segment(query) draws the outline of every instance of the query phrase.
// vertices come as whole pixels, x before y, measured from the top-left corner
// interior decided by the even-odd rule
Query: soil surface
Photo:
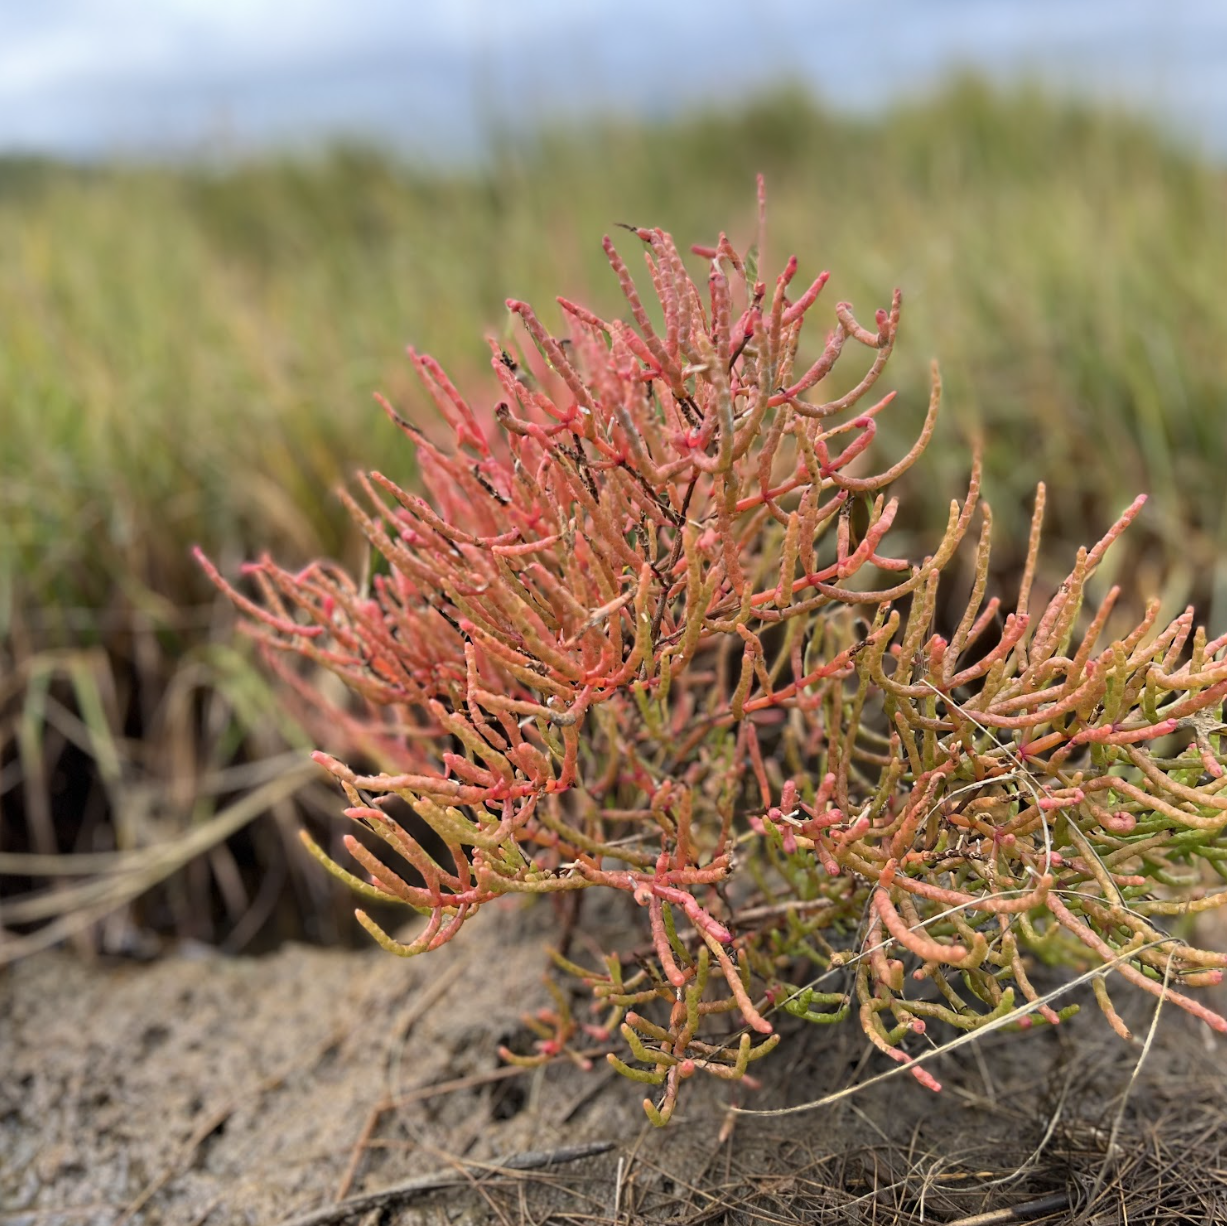
[[[1087,992],[1082,1014],[1059,1028],[990,1036],[930,1065],[946,1088],[936,1096],[904,1076],[881,1081],[818,1111],[779,1117],[731,1115],[728,1107],[775,1108],[813,1100],[893,1067],[868,1049],[855,1024],[798,1028],[761,1066],[764,1085],[757,1092],[700,1077],[687,1084],[676,1121],[662,1132],[646,1124],[641,1087],[616,1076],[601,1061],[588,1073],[565,1061],[525,1072],[500,1061],[498,1044],[529,1049],[521,1014],[546,1004],[541,947],[551,911],[489,908],[457,940],[431,956],[404,962],[377,951],[355,953],[290,946],[261,959],[227,959],[199,949],[153,963],[86,963],[64,951],[36,956],[0,973],[0,1222],[5,1226],[237,1226],[442,1223],[767,1223],[1227,1222],[1227,1042],[1167,1006],[1147,1052],[1110,1034]],[[1154,1001],[1113,992],[1141,1040],[1148,1034]]]

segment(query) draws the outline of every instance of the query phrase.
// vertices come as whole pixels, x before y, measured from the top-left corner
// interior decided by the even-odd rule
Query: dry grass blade
[[[0,905],[0,920],[9,925],[54,917],[55,923],[24,937],[5,933],[0,941],[0,965],[51,945],[145,892],[200,855],[219,844],[273,806],[295,794],[318,773],[314,765],[300,758],[294,766],[280,769],[274,778],[225,808],[202,825],[168,842],[128,853],[118,853],[107,861],[107,870],[93,880]]]
[[[279,1226],[329,1226],[359,1213],[386,1208],[438,1190],[472,1185],[474,1174],[484,1177],[483,1181],[497,1179],[503,1176],[539,1170],[604,1154],[616,1147],[613,1141],[600,1141],[545,1151],[528,1151],[483,1162],[455,1159],[452,1165],[437,1172],[405,1181],[378,1191],[352,1196],[343,1201],[283,1221]]]
[[[1037,1002],[1029,1002],[992,1019],[981,1026],[961,1034],[877,1075],[816,1100],[784,1108],[757,1109],[735,1106],[730,1109],[737,1115],[773,1117],[801,1114],[833,1105],[877,1085],[905,1074],[913,1067],[926,1065],[979,1041],[992,1033],[1017,1024],[1039,1005],[1047,1005],[1058,1001],[1081,985],[1090,983],[1111,967],[1111,962],[1081,974],[1037,998]]]

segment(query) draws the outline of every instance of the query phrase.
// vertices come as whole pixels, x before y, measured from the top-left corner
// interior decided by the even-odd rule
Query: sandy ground
[[[1139,1049],[1108,1034],[1092,1003],[1058,1031],[989,1037],[937,1063],[946,1090],[935,1096],[901,1076],[820,1111],[777,1118],[729,1117],[728,1106],[775,1107],[806,1101],[885,1070],[852,1025],[804,1028],[761,1066],[766,1085],[756,1093],[696,1077],[674,1124],[662,1132],[645,1124],[641,1089],[600,1066],[587,1074],[568,1064],[513,1074],[496,1055],[499,1042],[526,1044],[521,1014],[546,1002],[540,946],[549,910],[488,910],[454,943],[430,957],[403,962],[377,951],[354,953],[290,946],[261,959],[225,959],[205,952],[148,963],[86,963],[65,952],[37,956],[0,973],[0,1222],[5,1226],[272,1226],[298,1219],[391,1226],[414,1222],[955,1222],[989,1212],[988,1222],[1050,1221],[1227,1221],[1227,1044],[1166,1008],[1139,1072]],[[1152,1001],[1120,1001],[1146,1035]]]

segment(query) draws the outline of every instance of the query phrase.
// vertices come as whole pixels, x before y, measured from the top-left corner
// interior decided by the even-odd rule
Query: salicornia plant
[[[346,505],[382,560],[368,587],[324,561],[293,575],[266,559],[247,567],[261,599],[241,596],[205,562],[293,685],[337,721],[354,753],[387,767],[369,774],[319,752],[350,800],[346,815],[385,840],[394,862],[346,838],[363,878],[309,849],[362,896],[412,906],[426,921],[408,944],[357,914],[382,947],[406,957],[438,948],[485,904],[508,895],[621,890],[646,913],[640,940],[581,963],[555,959],[592,990],[592,1019],[580,1022],[563,991],[536,1023],[539,1061],[619,1030],[628,1050],[607,1057],[622,1074],[658,1088],[646,1111],[659,1124],[673,1113],[680,1083],[699,1069],[733,1080],[776,1045],[775,1010],[825,1024],[854,1013],[872,1044],[904,1063],[903,1040],[935,1020],[969,1031],[1019,1009],[1022,1025],[1060,1020],[1029,983],[1025,955],[1108,969],[1227,1032],[1227,1023],[1185,991],[1219,980],[1227,956],[1197,949],[1162,929],[1165,918],[1218,905],[1227,894],[1206,887],[1227,856],[1222,704],[1227,691],[1227,636],[1210,641],[1188,613],[1161,627],[1155,603],[1124,637],[1104,641],[1118,589],[1084,612],[1087,579],[1143,502],[1132,504],[1047,601],[1032,601],[1044,495],[1041,487],[1016,607],[1007,616],[987,593],[991,524],[977,465],[932,553],[915,562],[890,555],[888,538],[900,508],[888,489],[922,455],[939,411],[939,378],[914,447],[880,472],[867,465],[878,418],[893,396],[871,397],[898,335],[900,295],[866,327],[842,301],[816,360],[798,363],[804,326],[821,299],[826,272],[794,293],[795,257],[773,281],[759,280],[763,222],[757,246],[742,256],[726,239],[701,249],[707,284],[695,285],[668,233],[636,228],[657,306],[649,311],[613,242],[604,245],[629,307],[629,321],[604,319],[561,298],[570,337],[553,337],[526,303],[509,301],[530,342],[520,356],[490,342],[501,398],[490,414],[473,410],[430,357],[410,356],[455,439],[444,448],[383,404],[415,449],[425,497],[372,471]],[[936,631],[940,577],[978,518],[973,588],[958,623]],[[292,653],[336,674],[363,699],[362,714],[330,704],[281,653]],[[825,395],[844,352],[865,358],[851,390]],[[388,811],[403,798],[432,833],[420,840]],[[1095,994],[1110,1024],[1125,1032],[1101,976]]]

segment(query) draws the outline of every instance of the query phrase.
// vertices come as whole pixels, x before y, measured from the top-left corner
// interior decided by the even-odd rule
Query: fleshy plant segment
[[[987,596],[991,524],[976,465],[932,552],[918,561],[892,556],[888,536],[900,510],[889,486],[921,457],[939,411],[939,378],[913,448],[880,471],[867,463],[878,417],[894,399],[876,388],[899,331],[900,295],[867,326],[841,301],[821,347],[802,342],[828,277],[799,280],[795,257],[771,280],[759,280],[764,214],[760,191],[759,243],[743,256],[721,234],[696,285],[668,233],[635,228],[656,303],[649,311],[621,253],[604,240],[630,319],[609,321],[560,298],[569,336],[553,337],[526,303],[508,301],[528,340],[519,356],[490,342],[500,398],[491,413],[473,409],[429,356],[410,357],[455,438],[441,447],[383,403],[416,452],[425,497],[370,472],[345,504],[385,564],[366,587],[329,562],[290,574],[267,558],[246,568],[260,599],[244,597],[201,560],[242,610],[279,670],[379,773],[315,754],[348,796],[347,816],[380,837],[394,855],[380,858],[352,835],[345,842],[363,877],[335,863],[304,834],[311,853],[362,896],[415,908],[425,921],[407,944],[357,914],[382,947],[406,957],[439,948],[487,903],[507,895],[616,890],[639,906],[642,936],[621,949],[554,959],[592,993],[582,1010],[554,985],[556,1007],[533,1018],[537,1062],[621,1035],[620,1073],[653,1087],[646,1113],[662,1125],[696,1070],[735,1080],[779,1043],[779,1012],[826,1024],[854,1014],[873,1045],[906,1064],[905,1042],[935,1021],[969,1031],[1018,1010],[1021,1026],[1061,1020],[1029,982],[1025,955],[1103,969],[1094,994],[1110,1025],[1127,1034],[1107,990],[1108,971],[1226,1031],[1227,1022],[1188,993],[1220,979],[1227,956],[1196,948],[1163,929],[1170,918],[1227,901],[1210,883],[1227,857],[1222,705],[1227,689],[1227,636],[1210,640],[1188,612],[1161,627],[1156,603],[1124,638],[1104,638],[1119,589],[1085,610],[1086,581],[1141,507],[1140,498],[1076,564],[1051,600],[1032,602],[1044,496],[1037,497],[1027,568],[1013,612]],[[941,574],[975,528],[973,590],[957,624],[935,633]],[[285,653],[337,674],[363,700],[361,712],[332,705]],[[388,810],[403,799],[433,836],[420,840]],[[828,395],[837,362],[857,370]]]

